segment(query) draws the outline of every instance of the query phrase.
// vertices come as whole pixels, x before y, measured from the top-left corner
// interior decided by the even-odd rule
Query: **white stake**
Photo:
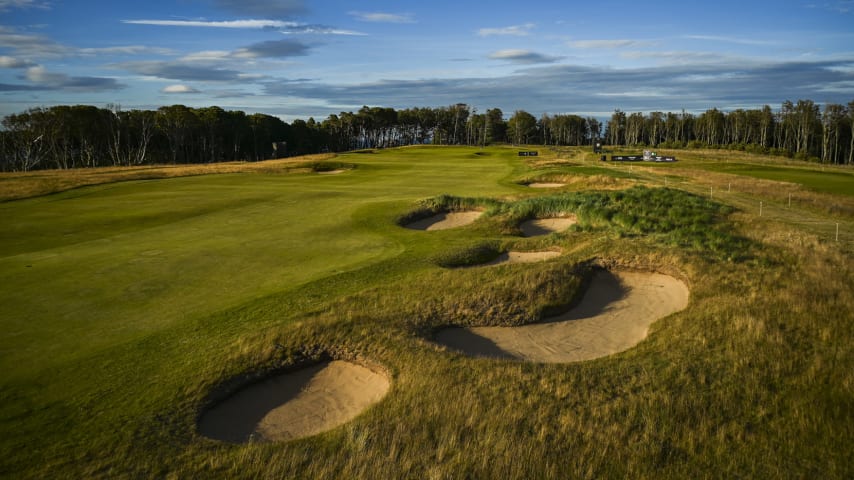
[[[713,197],[713,187],[710,187],[710,199],[714,198]]]
[[[728,186],[728,193],[731,192],[731,183],[729,183]]]
[[[788,201],[788,206],[791,207],[791,194],[789,194]]]
[[[759,214],[760,218],[762,216],[762,212],[763,202],[760,201],[760,205]]]

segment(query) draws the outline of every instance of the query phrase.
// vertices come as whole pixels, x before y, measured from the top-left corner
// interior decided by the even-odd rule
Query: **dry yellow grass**
[[[45,170],[25,172],[0,173],[0,201],[14,200],[55,193],[80,187],[125,181],[169,178],[202,175],[244,173],[293,173],[311,171],[311,163],[324,161],[334,158],[336,154],[316,154],[289,158],[269,160],[260,162],[229,162],[209,164],[136,166],[132,167],[108,167],[61,170]]]

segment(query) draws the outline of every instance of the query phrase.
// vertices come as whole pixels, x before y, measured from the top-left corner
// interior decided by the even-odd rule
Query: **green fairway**
[[[719,163],[717,164],[705,164],[703,168],[712,171],[753,177],[799,184],[818,192],[854,196],[854,172],[833,168],[825,170],[820,170],[815,167],[809,168],[791,168],[751,164],[727,163]]]
[[[653,169],[604,166],[594,159],[572,158],[573,166],[537,168],[517,157],[516,148],[424,147],[344,154],[335,159],[356,167],[333,176],[314,173],[235,173],[109,183],[0,204],[0,478],[684,478],[688,477],[851,478],[850,446],[854,439],[854,364],[853,221],[842,220],[843,237],[836,243],[800,228],[800,216],[824,215],[796,207],[772,219],[739,209],[751,193],[711,199],[695,194],[709,189],[687,176],[663,189]],[[684,280],[692,292],[688,308],[654,323],[646,340],[621,354],[578,363],[540,364],[466,357],[430,342],[432,333],[447,325],[520,325],[566,309],[580,293],[593,266],[665,273]],[[276,370],[327,356],[382,366],[392,385],[386,397],[351,422],[322,434],[286,443],[225,444],[198,435],[195,422],[217,387],[240,375]],[[821,185],[828,194],[849,195],[854,183],[850,171],[821,172],[685,160],[678,168],[700,169]],[[414,231],[398,225],[401,219],[454,208],[485,211],[472,225],[444,231]],[[573,214],[579,223],[560,233],[525,239],[517,227],[525,219]],[[603,185],[604,191],[535,191],[520,182],[555,175],[591,177],[585,188]],[[459,269],[495,258],[501,252],[550,250],[563,255],[541,263]],[[541,148],[543,161],[560,160],[560,154]]]

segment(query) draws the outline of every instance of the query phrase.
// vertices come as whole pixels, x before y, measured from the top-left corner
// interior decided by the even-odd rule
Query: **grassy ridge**
[[[235,174],[113,184],[1,204],[0,215],[16,233],[0,240],[0,298],[3,302],[0,371],[0,476],[19,478],[72,477],[345,478],[790,477],[851,478],[850,445],[854,439],[854,375],[851,242],[829,243],[781,219],[766,220],[684,191],[695,187],[689,176],[677,189],[645,188],[600,192],[534,193],[517,182],[538,173],[521,164],[513,149],[407,148],[338,158],[358,168],[337,176]],[[467,358],[431,344],[428,332],[447,324],[515,324],[533,321],[577,295],[585,268],[592,260],[609,265],[669,272],[687,279],[692,292],[690,308],[654,324],[650,337],[635,348],[608,358],[566,365],[545,365]],[[393,385],[388,397],[351,423],[317,436],[284,444],[226,445],[197,436],[193,424],[210,391],[226,379],[244,372],[271,369],[320,352],[375,362],[388,369]],[[398,227],[396,220],[421,207],[470,206],[471,198],[488,213],[469,228],[424,233]],[[436,260],[512,249],[561,248],[565,256],[539,264],[448,270]],[[519,219],[572,209],[583,222],[576,230],[539,238],[520,238],[506,227]]]

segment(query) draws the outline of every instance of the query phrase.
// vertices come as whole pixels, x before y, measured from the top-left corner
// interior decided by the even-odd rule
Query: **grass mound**
[[[702,253],[710,254],[718,259],[735,260],[742,259],[748,242],[736,236],[724,222],[725,217],[734,211],[732,208],[680,190],[661,188],[634,187],[627,190],[600,192],[576,192],[558,195],[530,198],[504,205],[499,213],[506,216],[508,222],[516,224],[528,219],[558,217],[573,212],[578,218],[578,228],[584,230],[598,230],[609,229],[624,237],[646,236],[661,244],[686,248]]]

